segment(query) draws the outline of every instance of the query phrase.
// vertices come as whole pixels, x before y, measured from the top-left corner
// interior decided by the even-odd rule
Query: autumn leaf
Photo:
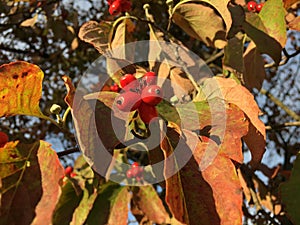
[[[108,42],[110,34],[112,27],[112,22],[102,21],[100,23],[95,21],[90,21],[85,23],[80,27],[80,28],[78,36],[82,40],[93,45],[98,51],[100,54],[104,54],[107,51],[108,47]]]
[[[109,182],[102,186],[101,190],[98,195],[94,202],[93,207],[84,224],[99,225],[122,225],[127,224],[128,214],[128,205],[130,201],[130,196],[127,187],[117,184]]]
[[[33,224],[51,224],[52,217],[52,213],[57,203],[61,193],[59,182],[64,175],[64,171],[54,150],[50,148],[50,144],[43,141],[39,141],[32,144],[24,144],[16,142],[10,142],[1,150],[0,159],[0,181],[1,185],[0,189],[1,205],[0,211],[2,223],[9,225],[12,224],[22,224],[26,225]]]
[[[255,101],[253,96],[246,88],[241,85],[237,84],[233,79],[228,79],[219,77],[216,77],[209,79],[203,84],[203,92],[209,96],[208,100],[217,97],[222,97],[227,103],[231,103],[235,105],[241,109],[249,119],[250,123],[249,124],[248,134],[243,137],[252,154],[252,162],[253,166],[260,162],[265,151],[265,143],[266,137],[265,130],[265,126],[262,121],[258,118],[260,111]]]
[[[290,22],[288,24],[289,28],[293,30],[300,31],[300,16],[297,17]]]
[[[37,66],[23,61],[19,61],[6,64],[0,66],[0,117],[5,117],[17,115],[23,115],[34,116],[42,118],[48,118],[41,111],[39,107],[39,102],[41,98],[42,94],[42,82],[44,75],[40,68]]]
[[[136,187],[133,191],[133,195],[132,199],[137,207],[139,208],[150,221],[157,224],[161,224],[168,223],[169,219],[170,219],[168,214],[165,209],[162,202],[154,188],[152,186],[148,185],[149,186],[144,186]]]
[[[228,147],[225,142],[220,148],[216,142],[209,138],[203,139],[203,141],[198,140],[196,147],[193,150],[190,146],[190,140],[195,138],[195,134],[189,131],[183,131],[185,142],[179,147],[184,150],[186,155],[193,155],[184,166],[178,172],[171,176],[174,170],[178,170],[179,163],[184,155],[179,155],[174,152],[177,147],[173,145],[171,140],[176,136],[180,135],[172,129],[167,132],[167,137],[162,143],[162,148],[164,151],[165,157],[169,159],[165,161],[166,187],[166,201],[172,213],[176,219],[183,223],[188,224],[241,224],[242,218],[242,198],[240,184],[235,170],[235,166],[229,158],[222,154],[218,154],[218,150],[225,153]],[[209,155],[212,162],[203,170],[199,167],[203,162],[203,158],[209,159]]]
[[[300,1],[298,0],[283,0],[285,9],[288,9],[293,5],[298,2]]]
[[[223,48],[226,43],[225,37],[231,26],[232,21],[230,13],[227,7],[228,1],[194,1],[188,0],[186,1],[182,1],[175,6],[173,11],[172,20],[191,36],[199,40],[203,41],[206,45],[219,48]],[[216,14],[215,10],[219,13],[220,14]],[[211,20],[207,20],[208,17]]]
[[[77,133],[77,140],[81,150],[90,166],[100,174],[105,177],[111,162],[114,148],[120,141],[119,140],[115,133],[117,130],[119,135],[124,135],[125,121],[115,116],[111,109],[117,94],[113,92],[101,92],[98,94],[91,95],[85,99],[83,95],[80,91],[73,92],[74,88],[70,80],[65,77],[65,84],[69,92],[66,97],[67,102],[71,108],[75,129]],[[115,124],[111,124],[114,120]]]

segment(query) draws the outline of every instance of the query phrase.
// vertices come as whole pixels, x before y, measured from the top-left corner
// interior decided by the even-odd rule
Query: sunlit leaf
[[[185,136],[186,141],[181,148],[188,154],[193,152],[193,156],[178,173],[170,177],[168,175],[170,172],[178,167],[178,163],[183,156],[171,157],[175,147],[170,144],[175,132],[170,130],[168,136],[169,142],[166,138],[162,144],[162,148],[165,153],[165,157],[169,157],[165,162],[165,174],[167,175],[166,186],[166,201],[172,213],[176,219],[185,224],[241,224],[242,218],[242,198],[240,184],[232,161],[227,157],[222,154],[218,154],[218,151],[225,152],[226,145],[219,146],[209,138],[205,141],[198,141],[195,149],[191,149],[190,144],[190,140],[195,138],[195,134],[187,131],[183,131]],[[203,170],[198,166],[203,163],[203,159],[210,159],[211,161],[208,166]]]
[[[265,126],[262,121],[258,118],[260,111],[256,103],[252,94],[244,87],[236,83],[233,79],[229,79],[218,77],[213,78],[209,79],[204,83],[203,88],[205,93],[209,94],[209,99],[210,99],[216,96],[220,96],[220,92],[226,102],[234,104],[240,108],[245,114],[249,119],[250,123],[249,126],[249,130],[247,135],[243,137],[252,154],[252,160],[253,166],[261,161],[263,155],[265,151],[265,141],[266,137],[265,130]]]
[[[170,219],[168,214],[165,209],[162,202],[154,188],[151,186],[143,186],[139,187],[136,187],[133,191],[133,200],[138,207],[145,215],[148,219],[154,223],[160,224],[167,223],[168,223],[169,219]]]
[[[37,20],[38,16],[38,15],[37,13],[34,17],[27,19],[20,24],[20,26],[27,27],[33,27],[35,24]]]
[[[10,142],[1,150],[0,159],[1,162],[0,167],[0,194],[1,204],[0,211],[2,224],[22,224],[26,225],[33,224],[51,224],[52,217],[52,213],[58,201],[61,192],[59,183],[65,173],[54,150],[51,149],[49,144],[43,141],[39,141],[32,144],[23,144],[16,142]]]
[[[0,66],[0,117],[6,117],[16,115],[23,115],[36,116],[42,118],[47,118],[42,113],[39,107],[39,102],[41,98],[42,94],[42,82],[44,74],[38,66],[22,61],[18,61]]]
[[[300,196],[299,190],[300,182],[300,156],[299,153],[296,160],[295,160],[293,169],[289,180],[281,185],[280,188],[281,195],[283,203],[286,205],[288,214],[294,222],[296,225],[300,220],[299,208]]]
[[[183,1],[176,5],[172,17],[173,21],[178,25],[186,32],[191,36],[202,41],[207,45],[219,48],[223,48],[226,43],[225,37],[231,26],[232,21],[230,13],[227,8],[228,1],[196,1],[186,0],[188,1]],[[215,9],[219,14],[214,11]],[[208,21],[207,18],[211,18]]]
[[[103,54],[108,48],[108,43],[110,32],[112,27],[112,23],[111,22],[103,21],[99,22],[93,21],[89,21],[82,25],[79,31],[78,35],[80,39],[86,42],[91,44],[97,49],[99,53]]]
[[[291,21],[288,25],[290,29],[298,31],[300,31],[300,16],[297,17]]]
[[[288,9],[293,5],[298,2],[300,1],[298,0],[283,0],[284,4],[284,6],[287,10]]]

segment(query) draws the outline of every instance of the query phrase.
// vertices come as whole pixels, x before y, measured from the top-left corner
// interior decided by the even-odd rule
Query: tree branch
[[[76,152],[80,152],[79,148],[77,147],[73,147],[75,148],[71,148],[60,152],[57,152],[58,157],[63,157],[63,156],[71,154]]]
[[[268,91],[264,89],[261,89],[260,93],[265,95],[278,106],[284,110],[287,114],[297,121],[300,121],[300,116],[292,110],[281,101],[274,96]]]
[[[282,129],[286,127],[295,126],[300,126],[300,121],[297,121],[293,122],[288,122],[281,124],[274,125],[270,125],[265,127],[267,131],[268,130],[277,130]]]

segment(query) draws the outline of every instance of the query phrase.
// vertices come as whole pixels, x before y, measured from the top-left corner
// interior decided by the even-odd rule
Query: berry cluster
[[[9,140],[9,138],[6,133],[0,131],[0,148],[4,146]]]
[[[75,177],[76,175],[77,174],[73,172],[73,167],[71,166],[67,166],[69,167],[66,167],[64,172],[66,177]]]
[[[263,3],[259,3],[258,5],[255,1],[249,1],[247,4],[248,11],[253,12],[257,12],[258,14],[261,10],[263,6]]]
[[[140,117],[145,124],[149,124],[152,119],[158,116],[157,111],[155,107],[158,103],[160,103],[162,99],[163,93],[160,87],[156,83],[156,76],[154,72],[147,72],[141,79],[137,80],[134,75],[130,74],[124,75],[120,80],[120,84],[124,91],[124,92],[119,95],[116,99],[116,104],[118,108],[122,111],[127,112],[131,111],[138,110]]]
[[[121,13],[122,12],[126,12],[130,10],[131,8],[131,4],[130,0],[108,0],[109,9],[109,13],[112,15],[117,15]]]
[[[134,162],[131,166],[130,169],[127,170],[126,174],[127,178],[135,178],[138,182],[142,180],[143,178],[143,167],[140,167],[138,162]]]

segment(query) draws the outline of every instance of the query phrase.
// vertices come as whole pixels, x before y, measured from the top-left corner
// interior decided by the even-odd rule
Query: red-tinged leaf
[[[85,222],[85,224],[94,225],[122,225],[127,224],[128,214],[128,205],[130,201],[130,195],[126,187],[113,183],[107,183],[101,187],[101,190],[97,197],[95,201],[92,209]]]
[[[23,61],[13,62],[14,63],[5,64],[0,66],[0,117],[6,117],[16,115],[23,115],[36,116],[42,118],[47,118],[42,113],[39,107],[39,102],[41,98],[42,92],[42,82],[44,74],[38,66]]]
[[[152,223],[160,224],[169,223],[170,218],[164,207],[162,202],[157,193],[153,187],[149,185],[150,186],[146,186],[136,187],[133,191],[133,197],[132,197],[135,204],[144,214]]]
[[[265,151],[265,141],[266,137],[265,130],[265,126],[262,121],[258,118],[260,111],[256,103],[252,94],[244,87],[238,84],[233,80],[219,77],[215,77],[207,80],[204,85],[204,92],[208,94],[212,98],[221,94],[226,102],[234,104],[240,108],[246,115],[250,121],[248,134],[244,137],[243,137],[250,150],[252,154],[252,160],[253,166],[260,162]],[[216,80],[218,84],[216,86]]]
[[[206,45],[219,48],[223,48],[226,44],[226,38],[225,40],[226,32],[230,29],[232,21],[230,13],[227,8],[228,1],[194,1],[189,0],[178,3],[174,8],[172,18],[175,23],[179,26],[188,34],[192,37],[197,39],[203,41]],[[216,13],[215,10],[219,12],[219,14]],[[208,17],[211,20],[207,20]],[[204,4],[209,4],[208,6]]]
[[[253,42],[250,42],[243,56],[244,62],[244,71],[243,78],[245,86],[250,90],[254,88],[260,90],[262,86],[263,80],[264,80],[266,76],[266,72],[264,66],[264,60]]]
[[[300,155],[299,153],[294,163],[294,166],[289,180],[281,185],[280,187],[280,191],[283,203],[286,205],[286,209],[288,214],[292,220],[293,221],[294,221],[296,225],[300,220],[299,208],[300,196],[299,190],[300,182]]]
[[[196,135],[191,132],[183,131],[185,136],[186,143],[179,147],[188,154],[193,152],[193,155],[184,167],[177,173],[170,177],[169,175],[177,168],[182,156],[172,157],[171,155],[174,151],[174,147],[170,143],[171,137],[175,134],[173,129],[173,135],[168,134],[168,139],[163,139],[162,148],[165,153],[165,157],[169,157],[165,164],[165,173],[167,178],[166,183],[166,201],[172,213],[176,219],[185,224],[237,224],[241,224],[242,220],[242,198],[240,184],[232,161],[228,158],[221,154],[217,154],[220,147],[222,152],[226,152],[219,146],[209,138],[205,141],[198,141],[195,149],[190,149],[190,139],[194,139]],[[211,160],[209,166],[202,170],[200,166],[207,158]]]
[[[100,54],[104,54],[107,51],[109,38],[111,34],[112,24],[111,22],[103,21],[99,23],[95,21],[89,21],[82,25],[79,31],[78,35],[80,39],[86,42],[91,44],[97,49]]]
[[[67,90],[67,94],[64,99],[66,103],[67,103],[69,107],[72,107],[76,89],[75,89],[74,85],[73,85],[71,80],[70,77],[64,75],[63,77],[62,75],[62,78],[65,84]]]
[[[73,214],[75,210],[78,206],[80,202],[83,197],[83,192],[82,190],[77,188],[75,184],[70,180],[68,179],[64,185],[63,183],[62,189],[62,193],[60,197],[59,201],[57,204],[54,212],[52,221],[53,225],[69,225],[72,220]]]
[[[41,141],[30,144],[23,144],[16,142],[9,142],[2,150],[0,156],[0,181],[1,185],[0,189],[1,205],[0,211],[2,222],[7,225],[14,224],[51,224],[52,214],[61,193],[59,183],[64,174],[64,170],[54,150],[50,149],[50,144]]]
[[[89,165],[98,173],[105,177],[106,177],[110,165],[112,160],[112,156],[114,148],[119,142],[119,138],[124,137],[126,130],[125,122],[126,115],[122,114],[115,114],[111,108],[118,93],[110,92],[102,92],[90,95],[84,98],[80,92],[76,90],[76,94],[72,93],[74,89],[73,85],[68,80],[65,83],[69,92],[68,93],[66,99],[72,99],[66,102],[74,102],[70,105],[77,136],[77,141]],[[114,133],[118,132],[119,137]],[[116,116],[121,115],[121,119]]]
[[[283,0],[284,5],[285,9],[288,9],[293,5],[298,2],[300,1],[298,0]]]
[[[297,17],[291,21],[288,25],[290,29],[298,31],[300,31],[300,16]]]

